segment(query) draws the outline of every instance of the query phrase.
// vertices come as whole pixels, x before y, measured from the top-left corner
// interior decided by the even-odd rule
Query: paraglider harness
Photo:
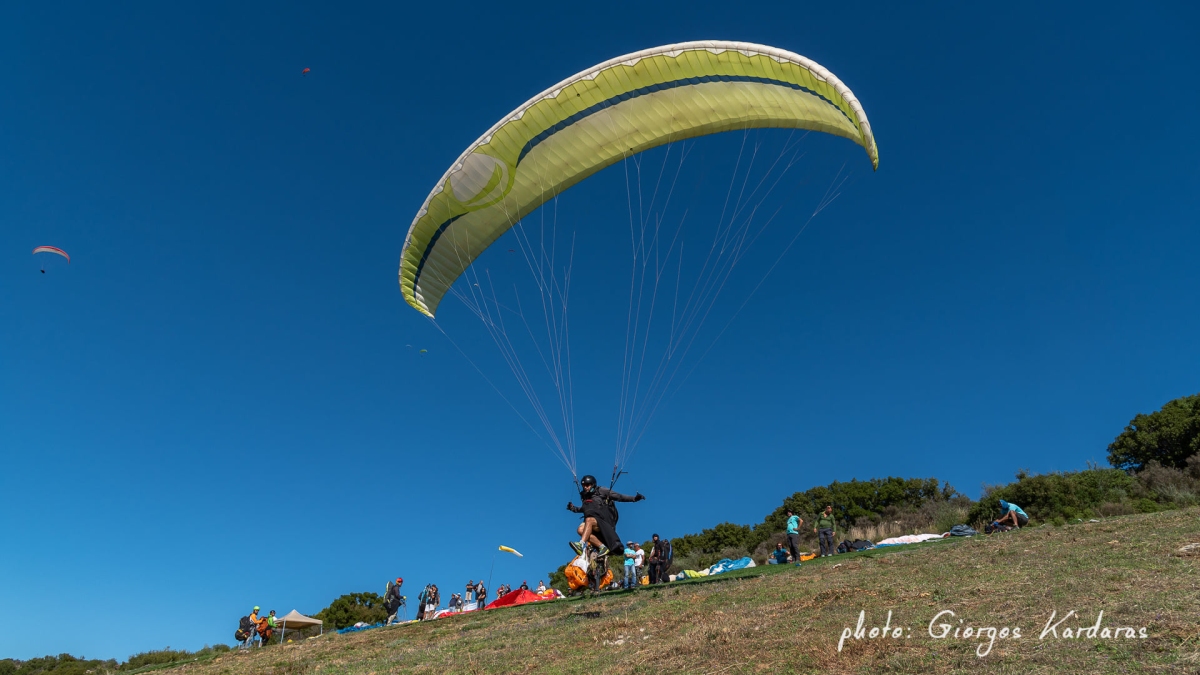
[[[235,640],[243,646],[248,646],[248,642],[253,638],[256,628],[255,624],[251,620],[249,616],[242,616],[239,622],[239,627],[235,632]]]
[[[385,603],[385,609],[388,613],[389,617],[399,615],[401,608],[405,609],[406,616],[406,606],[407,596],[399,594],[400,585],[392,581],[388,581],[384,597]]]
[[[592,486],[590,492],[585,495],[578,478],[574,478],[576,490],[580,495],[581,502],[598,502],[607,507],[612,517],[612,523],[615,527],[619,519],[619,513],[611,496],[600,496],[594,483]],[[611,495],[620,476],[624,475],[628,472],[618,470],[614,465],[612,477],[610,482],[608,495]]]
[[[599,551],[589,543],[585,543],[585,554],[587,558],[587,577],[589,589],[594,592],[602,591],[603,580],[609,574],[608,561],[608,556],[600,556]],[[604,496],[599,495],[595,485],[591,485],[591,489],[586,495],[577,477],[574,484],[580,495],[581,502],[598,502],[606,507],[610,513],[612,525],[615,527],[619,518],[619,513],[615,505],[615,501],[609,496]],[[614,466],[607,495],[611,494],[619,478],[626,473]],[[580,517],[587,518],[586,513]]]

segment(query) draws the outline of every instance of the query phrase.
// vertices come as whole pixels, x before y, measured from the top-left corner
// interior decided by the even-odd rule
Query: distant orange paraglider
[[[302,75],[306,75],[310,72],[310,68],[306,67],[302,70]]]

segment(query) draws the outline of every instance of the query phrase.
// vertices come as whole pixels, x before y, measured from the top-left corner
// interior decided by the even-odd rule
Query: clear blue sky
[[[863,101],[880,143],[881,169],[872,175],[861,150],[843,141],[818,148],[823,160],[840,153],[858,170],[842,197],[812,226],[653,425],[622,486],[650,497],[621,511],[624,537],[676,536],[724,521],[755,523],[792,492],[836,480],[888,476],[939,477],[971,495],[1017,471],[1074,470],[1105,459],[1106,446],[1133,414],[1200,390],[1200,288],[1195,66],[1200,60],[1198,12],[1188,4],[1088,4],[1049,12],[1039,5],[930,8],[780,3],[768,15],[734,2],[681,6],[548,4],[513,13],[494,4],[341,6],[145,3],[120,9],[23,3],[0,9],[0,534],[0,657],[63,653],[122,658],[142,650],[231,641],[237,618],[253,606],[315,612],[344,592],[381,589],[389,576],[455,589],[487,572],[496,544],[514,545],[526,557],[498,559],[493,583],[535,581],[568,559],[570,478],[462,357],[401,298],[395,276],[403,236],[424,195],[458,153],[500,117],[545,87],[594,63],[638,49],[689,39],[737,39],[773,45],[807,55],[839,75]],[[580,355],[580,469],[607,473],[615,415],[601,370],[606,339],[582,329],[574,334]],[[611,228],[607,187],[620,185],[610,171],[562,199],[589,233]],[[601,299],[603,258],[584,249],[576,288]],[[30,250],[41,243],[64,247],[74,258],[43,273]],[[494,354],[463,338],[486,368],[499,365]]]

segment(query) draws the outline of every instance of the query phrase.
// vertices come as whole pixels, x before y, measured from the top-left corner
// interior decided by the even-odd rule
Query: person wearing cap
[[[623,587],[627,589],[634,588],[636,581],[636,568],[635,564],[636,558],[636,553],[634,541],[627,541],[624,551],[624,574]]]
[[[466,584],[463,599],[465,604],[470,604],[474,602],[475,585],[473,580],[469,580]]]
[[[992,524],[996,525],[1009,524],[1013,527],[1018,529],[1024,526],[1028,523],[1028,516],[1020,507],[1004,500],[1000,500],[999,505],[1003,515]]]
[[[405,596],[401,595],[400,590],[403,583],[403,577],[397,577],[394,583],[390,584],[385,597],[385,608],[388,614],[385,625],[391,625],[395,620],[400,608],[405,605]]]
[[[645,553],[640,545],[641,544],[634,542],[635,558],[635,583],[639,585],[645,569]]]

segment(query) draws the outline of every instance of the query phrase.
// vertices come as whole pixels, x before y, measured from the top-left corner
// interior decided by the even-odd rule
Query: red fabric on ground
[[[490,609],[500,607],[512,606],[540,601],[546,599],[531,591],[527,590],[518,590],[509,593],[487,605],[485,609]]]

